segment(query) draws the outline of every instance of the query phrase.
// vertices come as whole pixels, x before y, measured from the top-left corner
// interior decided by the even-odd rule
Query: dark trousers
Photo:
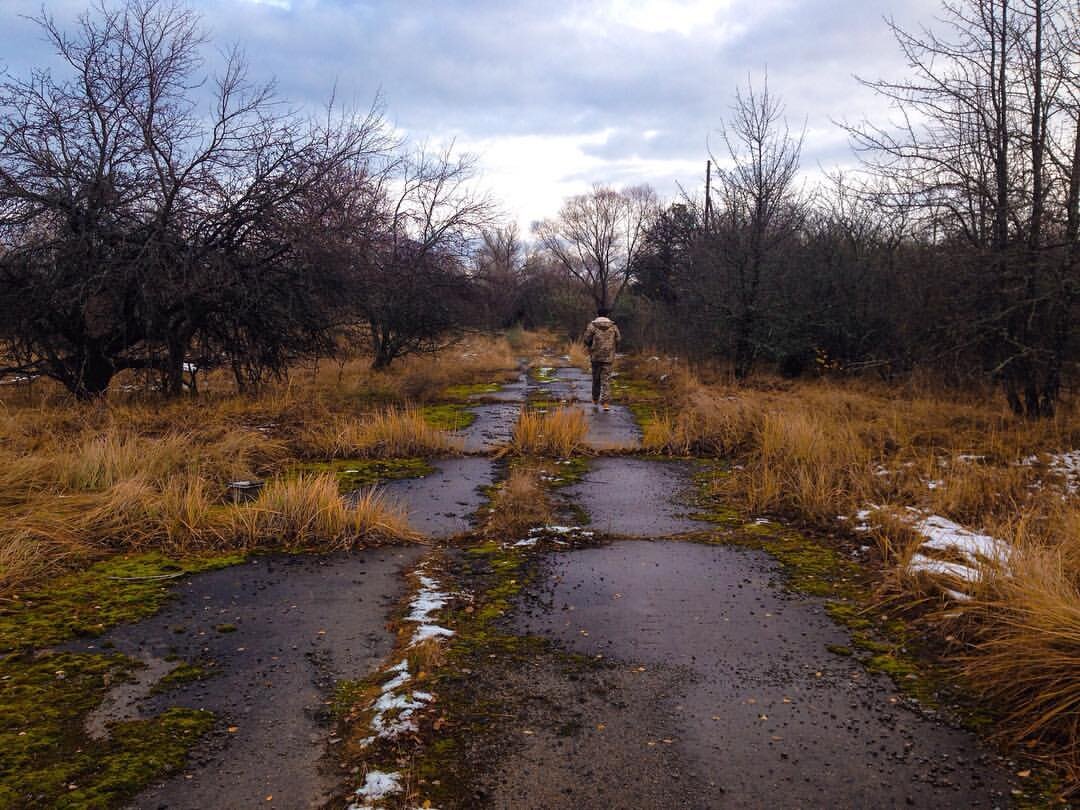
[[[597,402],[606,403],[610,402],[611,396],[611,382],[612,364],[608,363],[592,361],[592,402]]]

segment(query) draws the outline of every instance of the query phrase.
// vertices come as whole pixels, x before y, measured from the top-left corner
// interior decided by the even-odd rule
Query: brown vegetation
[[[503,540],[523,537],[530,528],[547,524],[552,514],[547,492],[539,480],[540,470],[534,468],[514,467],[507,478],[493,494],[489,513],[483,523],[483,534],[487,537]]]
[[[524,455],[551,456],[565,458],[583,449],[587,430],[587,424],[582,411],[559,407],[547,412],[524,410],[514,428],[510,449],[514,452]]]
[[[872,530],[856,537],[875,544],[884,568],[882,595],[893,605],[920,605],[916,620],[962,650],[962,676],[1005,714],[1001,733],[1013,741],[1038,741],[1040,750],[1067,767],[1072,785],[1080,784],[1080,536],[1080,504],[1061,479],[1029,460],[1040,453],[1068,451],[1080,447],[1080,419],[1063,408],[1055,419],[1038,422],[1014,418],[1006,409],[986,405],[987,399],[946,394],[925,388],[817,381],[794,383],[761,379],[753,386],[706,385],[690,374],[673,372],[672,411],[659,414],[646,428],[645,445],[660,453],[713,455],[731,461],[731,470],[712,481],[715,491],[755,512],[783,515],[831,536],[846,531],[858,511],[876,505]],[[924,538],[913,529],[911,508],[942,516],[1006,542],[1011,551],[1006,570],[980,565],[983,581],[968,588],[970,600],[952,601],[923,576],[908,575],[907,562]]]
[[[372,372],[368,358],[359,357],[345,364],[294,370],[291,380],[255,395],[234,395],[224,377],[205,380],[200,398],[164,402],[144,400],[139,391],[91,406],[76,403],[50,386],[37,384],[31,392],[10,387],[0,403],[0,506],[6,517],[0,528],[0,593],[9,593],[42,578],[117,551],[159,549],[173,555],[211,549],[249,549],[271,546],[337,548],[395,538],[414,539],[401,510],[373,490],[343,501],[333,475],[289,477],[288,468],[302,458],[423,456],[454,451],[452,437],[431,427],[411,401],[434,398],[451,383],[490,382],[516,370],[516,362],[505,339],[485,338],[464,343],[433,357],[411,358],[389,372]],[[268,481],[256,501],[238,505],[227,498],[227,482],[250,479]]]

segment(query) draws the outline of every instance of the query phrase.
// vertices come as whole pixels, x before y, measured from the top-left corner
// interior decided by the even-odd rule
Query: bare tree
[[[179,391],[185,358],[197,348],[209,362],[244,353],[243,365],[281,371],[289,358],[326,346],[327,336],[318,297],[326,290],[298,253],[296,217],[312,215],[316,192],[347,167],[360,171],[390,145],[377,106],[363,116],[328,114],[324,120],[305,120],[283,109],[269,85],[251,84],[241,52],[230,50],[218,75],[204,76],[201,52],[207,40],[194,13],[168,0],[132,0],[114,9],[102,5],[82,17],[71,35],[45,15],[37,20],[66,66],[68,79],[37,71],[28,78],[5,76],[0,88],[0,353],[10,358],[7,369],[51,375],[80,397],[100,396],[118,370],[158,369],[167,391]],[[211,87],[209,111],[199,103]]]
[[[760,91],[748,80],[746,91],[738,90],[728,121],[723,124],[721,134],[726,153],[721,160],[713,159],[721,167],[713,187],[712,222],[708,223],[709,247],[714,262],[726,278],[728,290],[720,304],[732,325],[732,354],[736,377],[743,378],[751,372],[761,346],[761,302],[763,281],[785,254],[784,248],[798,232],[806,213],[806,202],[796,185],[803,135],[793,137],[784,119],[782,102],[769,91],[767,78]]]
[[[381,211],[378,235],[370,251],[356,254],[353,261],[360,288],[359,307],[364,320],[376,369],[384,368],[404,354],[435,351],[467,323],[467,298],[470,282],[466,269],[477,238],[494,220],[491,200],[473,187],[475,160],[471,155],[454,156],[452,145],[439,153],[419,148],[410,156],[396,162],[380,183]]]
[[[504,226],[485,229],[481,235],[481,241],[474,257],[474,279],[478,301],[484,311],[479,314],[478,322],[489,328],[505,328],[520,320],[523,314],[521,297],[524,281],[524,251],[516,223]]]
[[[619,191],[597,184],[590,193],[572,197],[566,200],[557,218],[541,221],[534,226],[539,242],[559,263],[569,275],[578,280],[586,287],[597,307],[609,307],[617,300],[630,281],[633,266],[641,250],[645,233],[658,208],[656,195],[652,188],[644,185],[627,188]]]
[[[952,342],[958,347],[979,345],[986,368],[1001,383],[1013,411],[1033,418],[1054,413],[1075,298],[1075,267],[1057,256],[1072,251],[1068,230],[1068,201],[1074,169],[1076,59],[1061,56],[1076,51],[1076,8],[1061,0],[962,0],[944,5],[943,32],[925,31],[913,35],[893,24],[893,31],[914,73],[909,79],[866,83],[893,101],[903,117],[891,125],[851,127],[854,141],[878,176],[916,194],[913,199],[929,241],[965,243],[970,298],[956,303],[964,317],[956,319]]]

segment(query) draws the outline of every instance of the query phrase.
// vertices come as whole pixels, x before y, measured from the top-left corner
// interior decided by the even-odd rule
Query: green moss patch
[[[183,663],[172,670],[158,681],[151,690],[154,694],[165,692],[189,683],[205,680],[213,674],[213,670],[199,664]]]
[[[651,381],[641,378],[619,375],[612,380],[612,393],[618,403],[626,405],[631,412],[639,426],[643,429],[661,416],[665,416],[671,411],[663,393],[657,389]]]
[[[107,740],[91,740],[83,731],[83,719],[101,701],[112,682],[127,677],[137,663],[120,655],[57,654],[8,656],[0,664],[0,676],[4,685],[4,699],[0,705],[0,806],[7,808],[99,808],[120,806],[155,779],[181,766],[189,749],[214,723],[209,712],[174,708],[153,719],[115,724]]]
[[[472,397],[480,397],[487,394],[493,394],[501,391],[501,385],[497,383],[474,383],[472,384],[461,384],[449,386],[442,392],[441,396],[446,399],[455,400],[466,400]]]
[[[422,458],[393,458],[389,459],[342,459],[323,462],[315,462],[296,465],[290,469],[289,474],[294,475],[305,473],[334,473],[338,478],[340,490],[344,493],[354,491],[359,488],[373,486],[387,481],[414,478],[421,478],[435,471],[428,461]]]
[[[545,463],[544,468],[545,482],[550,486],[559,488],[579,483],[584,477],[588,471],[588,460],[580,455],[572,458],[558,461]]]
[[[422,413],[428,424],[435,428],[446,431],[456,431],[466,429],[476,421],[476,414],[465,405],[458,403],[441,403],[439,404],[430,404],[423,406]]]
[[[185,575],[241,563],[246,558],[241,554],[224,554],[173,559],[157,553],[130,555],[119,555],[97,563],[82,571],[57,578],[36,589],[19,594],[6,601],[0,609],[0,652],[53,645],[74,637],[99,635],[111,627],[124,622],[131,622],[155,613],[169,598],[173,581]]]
[[[557,378],[555,375],[555,368],[551,367],[545,367],[535,366],[530,369],[530,374],[536,382],[545,383],[555,382]]]

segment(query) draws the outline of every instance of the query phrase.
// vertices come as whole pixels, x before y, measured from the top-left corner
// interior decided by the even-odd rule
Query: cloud
[[[882,18],[894,12],[908,26],[931,19],[938,0],[548,0],[456,0],[192,0],[220,47],[236,41],[245,48],[255,78],[276,77],[281,95],[299,104],[318,106],[336,89],[337,97],[364,107],[381,91],[393,123],[417,139],[449,139],[479,153],[484,180],[522,222],[557,209],[560,198],[598,180],[618,184],[650,180],[662,193],[675,194],[677,183],[700,186],[707,141],[716,149],[716,129],[727,114],[736,87],[768,73],[770,88],[784,99],[793,131],[808,127],[803,162],[812,173],[818,164],[851,160],[845,138],[831,121],[884,116],[883,102],[855,81],[853,75],[898,75],[905,68]],[[30,26],[17,21],[0,32],[0,51],[13,71],[22,72],[48,58]],[[47,4],[60,21],[73,19],[84,4],[66,0]],[[25,8],[25,2],[0,0],[0,10],[8,20]]]

